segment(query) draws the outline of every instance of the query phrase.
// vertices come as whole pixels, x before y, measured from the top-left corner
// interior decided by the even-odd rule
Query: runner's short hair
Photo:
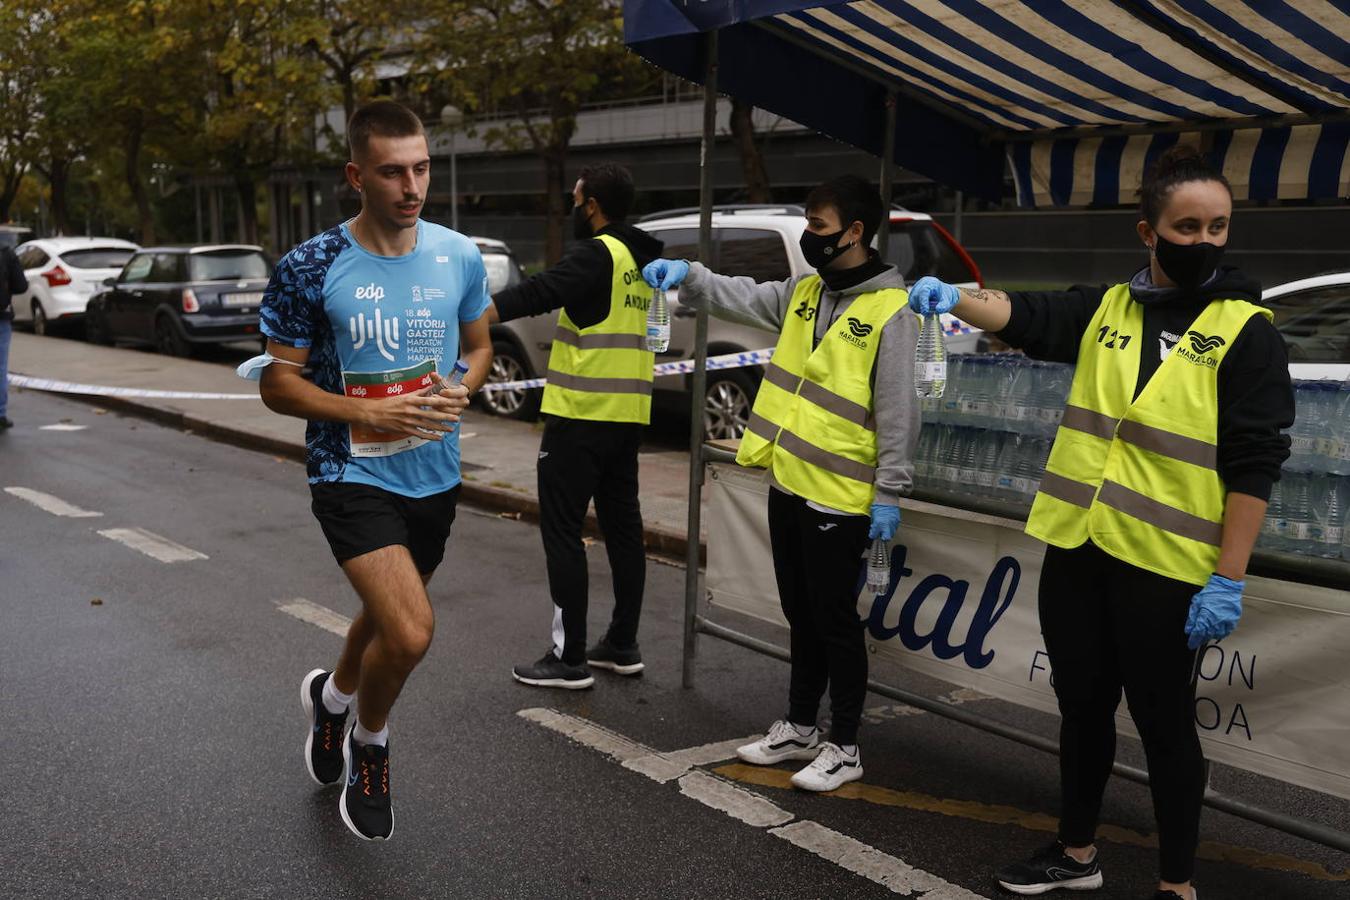
[[[805,205],[808,212],[827,206],[833,207],[838,213],[842,227],[846,230],[855,220],[863,224],[862,245],[868,246],[876,234],[882,220],[884,208],[878,189],[866,179],[856,175],[842,175],[820,184],[809,193]]]
[[[391,100],[377,100],[358,108],[352,115],[347,126],[347,134],[351,159],[356,161],[367,153],[371,136],[393,138],[419,136],[425,135],[424,127],[419,117],[409,108]]]
[[[588,166],[582,169],[579,175],[583,199],[594,198],[606,218],[613,222],[624,222],[627,218],[635,201],[635,189],[631,173],[623,166],[612,162]]]

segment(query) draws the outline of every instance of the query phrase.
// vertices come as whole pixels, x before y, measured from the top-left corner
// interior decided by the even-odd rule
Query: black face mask
[[[594,234],[585,211],[584,205],[580,206],[574,206],[571,214],[573,236],[578,240],[584,240],[592,238]]]
[[[844,229],[832,234],[822,235],[805,230],[798,241],[807,263],[816,269],[823,269],[856,244],[852,242],[842,247],[836,246],[845,233]]]
[[[1158,263],[1162,270],[1179,288],[1190,291],[1205,283],[1213,275],[1224,252],[1224,247],[1205,242],[1184,245],[1171,242],[1158,234],[1156,238],[1155,252]]]

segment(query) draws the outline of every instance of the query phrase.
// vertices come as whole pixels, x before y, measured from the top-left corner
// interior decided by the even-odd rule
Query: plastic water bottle
[[[1276,481],[1272,486],[1266,513],[1258,539],[1258,544],[1264,549],[1274,552],[1283,551],[1287,545],[1284,536],[1284,526],[1283,496],[1285,481]]]
[[[1287,464],[1292,469],[1304,472],[1314,469],[1316,445],[1320,436],[1318,427],[1321,411],[1321,391],[1319,385],[1314,382],[1303,381],[1295,383],[1296,413],[1295,422],[1289,431],[1290,443],[1290,456]]]
[[[889,543],[880,537],[876,537],[873,541],[868,557],[867,568],[867,586],[871,593],[876,594],[884,593],[889,587],[891,580]]]
[[[1350,475],[1350,380],[1340,384],[1329,409],[1328,432],[1326,454],[1328,462],[1328,471],[1340,475]]]
[[[652,296],[648,309],[647,321],[646,346],[648,351],[658,354],[665,353],[669,347],[670,339],[670,314],[665,291],[659,287],[653,289]]]
[[[980,430],[977,454],[977,488],[979,493],[985,496],[993,497],[998,495],[997,485],[1002,468],[1002,451],[1004,432],[989,430]]]
[[[940,318],[936,313],[924,316],[916,350],[914,376],[916,394],[921,398],[941,398],[945,390],[947,378],[947,354],[945,340]]]
[[[454,386],[461,385],[469,370],[469,365],[462,360],[456,360],[452,368],[448,381],[450,385]]]
[[[1315,478],[1313,490],[1313,521],[1311,531],[1311,551],[1314,555],[1326,558],[1339,558],[1343,544],[1346,521],[1347,506],[1350,501],[1350,479],[1332,475],[1320,475]]]
[[[1285,543],[1285,551],[1310,555],[1313,551],[1312,530],[1313,523],[1311,489],[1311,476],[1302,472],[1284,472],[1283,479],[1286,483],[1283,493],[1283,517],[1284,527],[1282,535]]]

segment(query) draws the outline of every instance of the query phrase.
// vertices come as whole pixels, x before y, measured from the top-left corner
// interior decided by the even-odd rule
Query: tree
[[[23,6],[10,3],[0,3],[0,222],[9,220],[12,206],[28,169],[32,151],[30,144],[35,115],[39,74],[27,50],[33,34],[33,26]]]
[[[543,162],[546,227],[546,261],[551,264],[562,256],[564,218],[571,185],[566,183],[566,161],[580,106],[605,79],[622,79],[641,67],[623,45],[620,0],[449,0],[439,5],[425,32],[420,55],[440,68],[439,86],[468,112],[506,115],[482,132],[491,145],[510,148],[530,146]]]
[[[49,0],[56,32],[79,77],[67,80],[62,96],[64,112],[85,129],[91,146],[101,158],[115,157],[136,212],[138,239],[145,244],[156,243],[156,226],[145,174],[161,147],[179,150],[190,133],[200,101],[190,88],[201,65],[191,21],[184,14],[185,0]],[[55,82],[49,89],[56,91],[61,85]]]
[[[730,130],[741,161],[746,190],[746,200],[750,203],[772,203],[772,196],[769,178],[761,146],[757,141],[753,120],[754,107],[741,100],[733,98],[730,119]]]
[[[305,46],[308,37],[303,29],[314,26],[303,5],[286,0],[178,0],[205,52],[199,88],[207,103],[201,127],[200,158],[218,161],[234,185],[241,212],[240,232],[243,241],[258,242],[258,185],[276,163],[306,150],[304,139],[327,99],[321,66]]]

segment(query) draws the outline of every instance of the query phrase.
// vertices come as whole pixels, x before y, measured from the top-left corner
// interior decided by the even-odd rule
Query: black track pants
[[[868,516],[834,515],[812,509],[804,499],[771,488],[768,508],[771,543],[781,606],[790,626],[791,669],[788,719],[798,725],[815,725],[820,701],[828,684],[832,711],[831,741],[841,744],[855,744],[866,692],[868,664],[863,625],[857,610],[857,588],[870,522]]]
[[[552,417],[545,426],[537,467],[543,544],[546,556],[550,591],[555,609],[554,630],[555,647],[565,662],[578,665],[585,660],[588,599],[588,575],[582,533],[586,513],[592,499],[612,570],[615,607],[607,637],[611,644],[622,649],[636,645],[645,581],[645,558],[638,490],[638,453],[643,427],[639,424],[602,422]]]
[[[1123,692],[1131,715],[1144,745],[1160,842],[1161,878],[1171,882],[1186,882],[1192,877],[1206,771],[1194,718],[1194,668],[1196,653],[1188,648],[1184,625],[1196,586],[1147,572],[1111,557],[1090,543],[1072,550],[1047,547],[1039,588],[1040,619],[1062,718],[1060,744],[1062,799],[1059,839],[1073,847],[1093,843],[1105,787],[1114,760],[1116,743],[1115,713]]]

